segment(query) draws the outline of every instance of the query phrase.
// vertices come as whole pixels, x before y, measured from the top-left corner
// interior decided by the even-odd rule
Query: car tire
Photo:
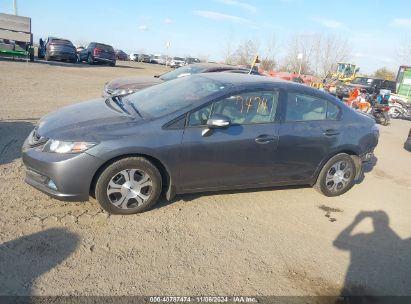
[[[143,212],[149,210],[158,200],[160,196],[162,188],[162,179],[159,170],[151,162],[144,158],[140,157],[128,157],[117,161],[106,167],[99,177],[96,183],[95,192],[96,199],[104,210],[112,214],[133,214]]]
[[[319,192],[326,196],[331,197],[342,195],[353,187],[355,180],[356,172],[357,174],[355,164],[351,156],[345,153],[340,153],[329,159],[320,172],[316,182],[315,187]]]
[[[94,61],[90,53],[87,58],[87,63],[90,64],[90,65],[94,63]]]
[[[112,67],[114,67],[116,64],[116,62],[111,62],[109,65]]]

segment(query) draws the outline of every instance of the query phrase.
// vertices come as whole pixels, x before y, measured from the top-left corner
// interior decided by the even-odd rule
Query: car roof
[[[238,70],[243,68],[233,65],[224,64],[216,63],[205,62],[203,63],[194,63],[189,65],[194,66],[195,66],[203,68],[221,68],[234,69]]]
[[[231,73],[203,73],[199,74],[195,74],[201,77],[205,77],[209,79],[221,82],[225,84],[230,84],[239,87],[247,85],[266,85],[275,84],[280,85],[289,89],[295,89],[299,91],[302,91],[308,94],[313,94],[324,97],[329,100],[333,98],[333,96],[329,94],[319,90],[315,88],[309,87],[302,84],[281,79],[277,78],[261,76],[253,75],[249,74]]]

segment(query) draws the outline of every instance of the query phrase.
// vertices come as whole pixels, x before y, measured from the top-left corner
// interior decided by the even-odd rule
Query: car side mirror
[[[210,129],[224,129],[228,128],[231,124],[231,121],[227,116],[223,115],[215,114],[217,115],[213,115],[208,119],[207,123],[207,127]]]
[[[355,73],[359,72],[360,68],[356,68],[355,71]]]
[[[231,120],[227,117],[223,115],[218,115],[218,114],[210,117],[207,122],[207,128],[206,128],[202,131],[202,135],[203,137],[207,137],[212,135],[215,129],[227,129],[231,124]]]

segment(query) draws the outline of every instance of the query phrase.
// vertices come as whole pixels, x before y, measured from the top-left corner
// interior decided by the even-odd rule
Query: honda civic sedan
[[[361,173],[362,162],[369,160],[378,141],[379,132],[373,119],[346,106],[334,97],[317,90],[294,83],[242,74],[222,73],[208,73],[184,77],[147,88],[125,97],[103,98],[68,106],[42,118],[24,143],[22,158],[27,170],[26,182],[49,195],[62,200],[88,200],[90,196],[95,197],[104,210],[114,214],[130,214],[149,210],[158,200],[162,193],[169,201],[177,194],[234,189],[254,188],[290,185],[311,185],[327,196],[341,195],[351,188]]]

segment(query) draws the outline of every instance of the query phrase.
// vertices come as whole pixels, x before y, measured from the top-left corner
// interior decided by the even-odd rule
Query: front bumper
[[[372,151],[370,152],[368,152],[360,156],[361,161],[364,163],[364,162],[368,162],[372,160],[373,158],[374,160],[375,155],[374,157],[374,152]]]
[[[90,186],[95,173],[102,164],[102,161],[95,157],[86,153],[73,154],[43,153],[39,147],[30,148],[26,140],[23,146],[22,159],[27,171],[26,172],[25,182],[28,184],[52,197],[62,200],[79,201],[89,200]],[[55,189],[49,186],[50,179],[55,184]]]

